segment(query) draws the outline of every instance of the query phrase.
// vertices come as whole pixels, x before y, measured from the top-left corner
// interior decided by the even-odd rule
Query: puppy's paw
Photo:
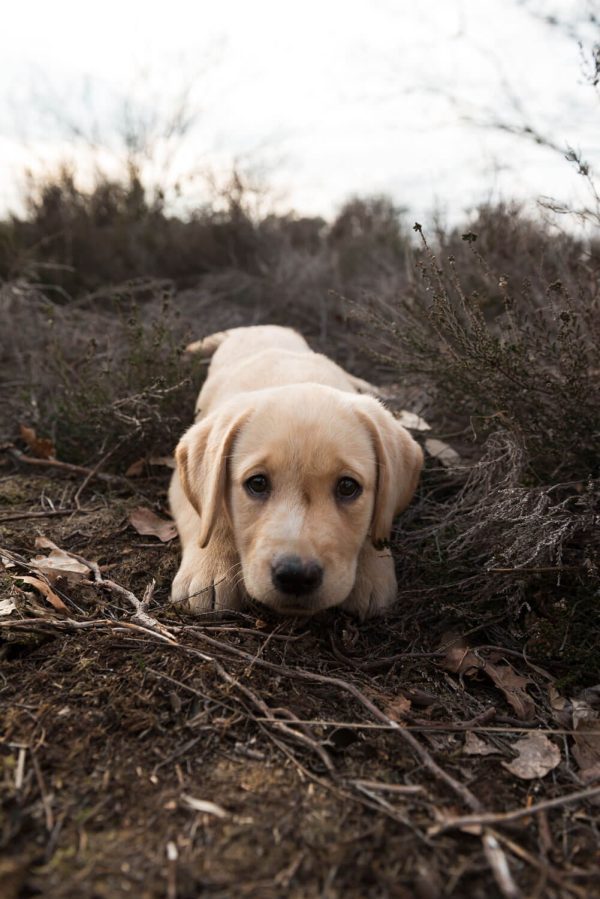
[[[357,616],[361,621],[367,618],[382,615],[393,605],[397,597],[397,583],[392,555],[389,550],[376,550],[372,545],[368,544],[362,550],[358,560],[355,584],[351,592],[341,607],[346,611]]]
[[[196,614],[212,610],[238,610],[242,608],[245,594],[240,564],[236,557],[224,557],[213,552],[208,548],[184,556],[179,570],[172,583],[171,601],[186,610]]]

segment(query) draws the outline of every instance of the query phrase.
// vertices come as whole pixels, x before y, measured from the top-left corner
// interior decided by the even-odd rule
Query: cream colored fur
[[[324,356],[311,351],[304,339],[293,330],[276,326],[258,326],[221,332],[189,346],[188,350],[212,357],[208,375],[198,398],[195,423],[182,438],[176,450],[177,469],[172,480],[169,498],[183,547],[181,566],[173,582],[172,599],[194,611],[241,608],[248,595],[283,614],[310,614],[337,604],[362,618],[384,612],[395,599],[397,590],[392,554],[382,546],[389,537],[394,517],[408,505],[415,491],[423,461],[421,449],[411,436],[369,392],[371,387]],[[274,560],[289,555],[316,561],[323,569],[322,583],[307,596],[291,597],[275,587],[271,576]],[[363,491],[350,501],[341,501],[335,490],[340,478],[353,478]],[[245,483],[256,474],[268,478],[271,490],[266,498],[250,495]]]

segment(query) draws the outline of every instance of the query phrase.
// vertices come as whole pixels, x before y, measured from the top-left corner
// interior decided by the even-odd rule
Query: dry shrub
[[[1,369],[15,375],[10,385],[9,400],[3,410],[4,437],[13,437],[19,422],[25,422],[53,440],[61,460],[90,464],[111,453],[111,466],[119,468],[140,457],[155,454],[170,454],[182,431],[190,424],[195,399],[205,371],[199,360],[187,360],[182,357],[182,324],[172,304],[172,292],[159,284],[145,284],[145,302],[140,303],[140,284],[103,296],[102,309],[59,306],[28,285],[7,285],[0,292],[0,325],[14,336],[0,358]]]
[[[364,338],[376,343],[376,358],[406,384],[420,388],[427,417],[441,436],[450,433],[464,460],[449,472],[430,462],[422,486],[420,499],[403,522],[397,536],[403,594],[414,599],[417,616],[440,616],[440,605],[475,625],[499,620],[509,624],[514,636],[538,633],[528,612],[565,602],[581,616],[569,625],[580,632],[583,647],[579,664],[599,673],[597,591],[600,556],[600,479],[598,441],[600,430],[600,381],[597,359],[600,331],[597,263],[583,245],[565,235],[556,238],[556,254],[550,255],[553,236],[513,211],[512,234],[502,246],[503,269],[499,273],[492,265],[494,254],[477,248],[486,243],[472,229],[464,234],[460,261],[439,244],[433,249],[422,235],[422,249],[415,255],[415,277],[404,294],[391,301],[374,300],[354,312],[363,322]],[[543,260],[518,254],[526,241],[550,260],[547,280]],[[495,237],[505,224],[505,210],[500,210]],[[563,637],[549,641],[548,652],[555,652]],[[478,287],[467,291],[464,281],[476,282]],[[546,620],[557,616],[546,608]],[[483,220],[494,220],[488,209]]]
[[[26,216],[13,216],[0,227],[0,277],[6,280],[23,279],[37,284],[63,302],[85,293],[136,278],[169,278],[181,286],[192,284],[204,273],[229,266],[241,269],[256,270],[259,263],[260,243],[255,224],[242,200],[239,188],[228,194],[220,207],[202,206],[187,220],[167,214],[163,192],[145,190],[136,167],[130,167],[126,180],[114,179],[100,172],[92,189],[81,188],[72,169],[63,168],[54,176],[41,181],[30,179],[25,200]]]

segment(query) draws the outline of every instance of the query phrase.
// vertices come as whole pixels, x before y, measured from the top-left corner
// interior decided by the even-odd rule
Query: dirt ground
[[[186,616],[168,605],[169,584],[178,564],[178,543],[139,535],[127,521],[132,509],[141,505],[164,513],[168,470],[125,486],[90,481],[80,498],[82,514],[35,516],[70,506],[82,480],[57,472],[25,473],[8,460],[1,470],[2,542],[1,598],[11,597],[16,608],[2,619],[0,706],[1,720],[0,894],[6,899],[21,897],[283,897],[600,896],[600,861],[597,823],[600,789],[582,781],[569,748],[572,739],[552,715],[547,693],[554,676],[518,652],[482,646],[473,633],[468,644],[480,660],[501,658],[523,681],[534,711],[526,718],[493,679],[449,663],[448,652],[421,633],[406,632],[401,602],[392,618],[363,626],[335,612],[309,622],[269,619],[257,609],[243,615]],[[144,625],[128,597],[87,578],[53,582],[67,609],[58,611],[21,578],[40,535],[82,558],[98,564],[103,579],[128,588],[140,599],[151,578],[157,583],[147,613],[168,632]],[[515,757],[514,742],[533,730],[550,736],[561,762],[542,778],[522,779],[503,766]],[[519,817],[460,826],[450,823],[458,816],[526,810]]]

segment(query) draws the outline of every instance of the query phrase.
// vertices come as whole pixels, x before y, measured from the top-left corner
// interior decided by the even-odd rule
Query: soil
[[[35,536],[44,535],[63,548],[99,564],[102,575],[141,596],[152,577],[157,583],[149,610],[175,637],[173,641],[132,621],[134,610],[124,597],[84,581],[55,586],[69,611],[60,613],[18,581],[19,566],[0,569],[0,598],[13,597],[18,608],[2,619],[0,694],[1,733],[0,890],[1,897],[169,897],[391,897],[600,896],[597,794],[505,823],[433,833],[431,828],[449,818],[473,812],[451,783],[467,789],[487,813],[519,809],[585,789],[569,751],[570,740],[549,715],[548,686],[553,676],[514,651],[508,661],[530,681],[526,689],[536,705],[533,717],[522,721],[491,679],[451,673],[428,632],[407,629],[401,601],[391,618],[362,625],[337,612],[307,621],[273,619],[257,608],[240,615],[186,616],[168,604],[169,585],[178,565],[178,544],[138,535],[128,523],[128,513],[139,504],[164,513],[168,472],[120,487],[90,481],[80,498],[81,514],[14,518],[69,506],[82,482],[58,472],[30,474],[7,459],[0,473],[2,549],[25,561],[36,555]],[[562,763],[543,778],[522,781],[502,765],[514,757],[513,743],[530,729],[545,729],[562,752]],[[475,732],[496,754],[481,756],[465,754],[465,733]],[[392,723],[385,726],[363,703],[366,698]],[[428,761],[438,764],[448,778],[437,777]],[[475,633],[468,640],[486,658]],[[424,752],[406,742],[407,733]]]

